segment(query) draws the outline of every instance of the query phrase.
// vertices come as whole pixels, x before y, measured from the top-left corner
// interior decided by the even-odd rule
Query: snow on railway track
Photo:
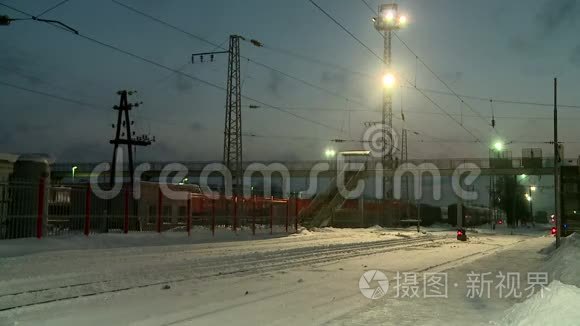
[[[8,311],[20,308],[85,297],[131,290],[134,289],[188,281],[194,282],[214,277],[222,277],[228,275],[242,275],[250,273],[273,271],[311,264],[317,264],[365,255],[381,253],[436,243],[443,243],[449,238],[445,236],[428,236],[415,238],[393,239],[360,243],[345,243],[313,246],[243,254],[239,255],[228,255],[197,257],[190,259],[185,258],[156,266],[149,265],[147,270],[143,271],[141,266],[129,266],[121,273],[71,276],[56,282],[52,281],[53,286],[43,286],[28,287],[25,281],[17,287],[0,291],[0,311]]]

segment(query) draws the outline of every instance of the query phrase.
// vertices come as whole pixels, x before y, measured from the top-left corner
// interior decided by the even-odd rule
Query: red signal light
[[[556,235],[557,231],[557,228],[556,227],[552,227],[551,229],[551,233],[552,235]]]
[[[463,235],[463,232],[460,230],[457,231],[457,236],[459,236],[459,237]]]
[[[503,220],[500,220],[499,219],[498,224],[502,225],[500,224],[503,224]]]

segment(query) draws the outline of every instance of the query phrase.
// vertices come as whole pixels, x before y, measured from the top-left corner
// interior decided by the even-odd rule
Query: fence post
[[[233,231],[236,232],[237,230],[237,196],[234,196],[233,199],[234,210],[233,221]]]
[[[187,230],[188,236],[191,236],[191,204],[192,198],[191,193],[188,192],[187,207],[187,213],[186,211],[187,217]],[[202,199],[201,198],[203,204],[203,197]]]
[[[286,233],[288,233],[289,219],[289,200],[287,200],[286,203],[286,210],[285,225],[285,229]]]
[[[270,234],[273,234],[273,197],[271,197],[270,208]]]
[[[41,239],[43,235],[43,222],[44,212],[45,190],[45,179],[44,177],[39,180],[38,191],[38,200],[37,215],[36,228],[37,226],[36,234],[38,239]]]
[[[295,230],[296,234],[298,232],[299,216],[299,212],[298,205],[299,207],[298,199],[298,195],[296,195],[295,200],[295,210],[296,214],[295,219]]]
[[[163,198],[161,189],[158,189],[158,203],[157,226],[156,226],[158,234],[159,233],[161,233],[162,225],[162,210]]]
[[[85,197],[85,219],[84,232],[85,236],[89,236],[90,232],[90,222],[91,202],[91,191],[90,182],[87,186]]]
[[[129,223],[129,191],[128,186],[125,186],[124,193],[124,227],[123,231],[125,235],[126,234],[128,233]]]
[[[215,236],[215,218],[216,220],[215,213],[215,199],[212,199],[212,225],[211,223],[212,236]]]
[[[255,235],[256,225],[256,209],[255,200],[256,202],[255,196],[252,196],[252,234]]]

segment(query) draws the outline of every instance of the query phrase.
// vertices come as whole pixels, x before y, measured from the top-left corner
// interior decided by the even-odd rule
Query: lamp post
[[[73,166],[71,170],[72,174],[71,172],[72,176],[72,183],[76,182],[75,181],[75,177],[76,171],[78,168],[78,166]]]
[[[528,194],[528,198],[530,209],[530,214],[533,228],[534,226],[535,228],[535,221],[533,211],[533,203],[532,192],[535,192],[537,188],[535,187],[537,186],[530,186],[529,189]]]

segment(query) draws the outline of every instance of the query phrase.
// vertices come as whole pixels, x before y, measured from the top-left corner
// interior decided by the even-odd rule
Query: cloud
[[[176,75],[175,76],[174,84],[176,89],[180,92],[189,92],[193,89],[193,85],[192,80],[189,79],[180,74]]]
[[[343,72],[334,72],[324,71],[321,75],[321,83],[331,84],[343,86],[346,84],[348,78],[346,74]]]
[[[267,85],[267,89],[273,94],[277,96],[280,96],[280,91],[283,81],[282,76],[278,73],[274,71],[270,71],[269,80],[268,84]]]
[[[192,131],[199,131],[205,129],[205,127],[202,123],[198,121],[194,121],[190,126]]]
[[[539,46],[543,46],[542,43],[552,37],[554,33],[559,32],[565,27],[571,30],[576,23],[580,18],[580,1],[576,0],[547,0],[533,18],[533,27],[528,33],[512,36],[508,42],[509,48],[519,53],[533,53]]]
[[[549,0],[544,3],[541,9],[536,15],[536,19],[540,24],[542,28],[542,33],[546,36],[554,32],[567,23],[574,23],[579,18],[578,14],[579,4],[579,0]]]
[[[570,62],[575,65],[579,67],[580,67],[580,44],[578,44],[572,52],[570,56]]]

